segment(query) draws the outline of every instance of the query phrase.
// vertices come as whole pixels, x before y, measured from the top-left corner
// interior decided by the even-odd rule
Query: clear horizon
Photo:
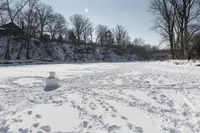
[[[59,0],[59,2],[54,0],[42,0],[43,2],[52,6],[56,12],[63,14],[68,22],[69,22],[69,17],[73,15],[74,14],[81,14],[89,18],[92,23],[96,26],[99,24],[107,25],[109,28],[113,28],[118,24],[125,26],[129,33],[131,37],[131,41],[132,41],[136,38],[140,38],[144,39],[146,43],[153,45],[158,45],[160,41],[160,36],[156,32],[151,30],[151,28],[153,24],[152,19],[153,21],[153,16],[149,11],[148,13],[149,0],[122,0],[100,0],[102,1],[96,0]]]

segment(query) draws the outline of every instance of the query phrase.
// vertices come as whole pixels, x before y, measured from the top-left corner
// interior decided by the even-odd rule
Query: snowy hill
[[[68,43],[58,44],[54,42],[45,43],[41,43],[40,41],[32,39],[30,47],[30,56],[32,60],[53,61],[77,62],[86,62],[107,61],[111,62],[120,61],[132,61],[142,59],[142,57],[138,56],[140,55],[123,53],[120,49],[114,48],[109,48],[97,46],[82,44],[76,45],[78,44],[72,44]],[[26,49],[25,45],[21,50],[22,45],[23,46],[24,41],[20,40],[12,39],[11,44],[11,48],[10,52],[12,60],[16,60],[18,56],[20,59],[18,60],[26,60]],[[3,60],[4,58],[4,53],[6,46],[6,38],[0,38],[0,59]],[[21,49],[20,55],[19,53],[20,49]]]

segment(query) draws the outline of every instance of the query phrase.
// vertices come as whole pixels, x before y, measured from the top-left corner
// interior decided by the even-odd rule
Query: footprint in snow
[[[116,114],[112,114],[110,115],[114,118],[116,118]]]
[[[82,128],[87,128],[89,123],[88,121],[83,121],[82,126],[84,127]]]
[[[106,108],[106,106],[104,105],[101,107]]]
[[[4,110],[3,105],[0,104],[0,112],[2,112]]]
[[[121,119],[126,120],[128,120],[125,116],[121,116]]]
[[[37,123],[34,123],[33,126],[35,128],[36,128],[41,124]]]
[[[42,126],[41,129],[46,132],[51,132],[51,127],[49,126]]]
[[[81,103],[83,104],[87,104],[88,100],[87,99],[83,99]]]
[[[105,108],[105,111],[109,111],[109,108]]]
[[[16,123],[20,123],[24,121],[23,120],[18,118],[19,119],[16,118],[12,120]]]
[[[117,113],[117,110],[116,109],[112,109],[113,112]]]
[[[140,127],[135,127],[134,131],[137,133],[143,133],[143,129]]]
[[[39,119],[40,118],[41,118],[43,117],[39,114],[36,114],[35,117]]]
[[[29,131],[29,129],[28,128],[24,129],[20,128],[19,130],[18,128],[19,133],[28,133]]]
[[[63,101],[61,100],[53,100],[52,103],[58,105],[56,106],[60,106],[63,105]]]
[[[100,105],[103,106],[101,107],[105,109],[105,111],[109,111],[109,106],[108,108],[105,104],[104,106],[102,102],[102,105],[100,102]]]
[[[89,106],[91,110],[96,110],[97,108],[96,104],[92,103],[91,102]]]
[[[103,105],[103,102],[100,102],[100,105]]]
[[[129,127],[129,129],[133,129],[133,125],[131,123],[127,123],[127,127]]]
[[[33,112],[32,111],[28,111],[27,113],[28,115],[32,115]]]
[[[107,128],[108,132],[112,132],[113,131],[121,129],[120,128],[120,126],[114,125],[112,126],[108,126]]]
[[[198,112],[197,114],[196,112],[196,117],[200,117],[200,112]]]

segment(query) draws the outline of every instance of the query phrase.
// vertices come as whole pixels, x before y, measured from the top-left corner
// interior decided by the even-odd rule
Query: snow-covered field
[[[200,133],[200,67],[179,65],[174,65],[170,63],[152,62],[136,62],[134,63],[111,63],[77,64],[34,65],[24,66],[18,66],[0,67],[0,133],[30,133],[44,133],[48,132],[57,133],[135,133]],[[50,71],[55,71],[60,81],[60,88],[50,91],[44,91],[46,77],[48,77]]]

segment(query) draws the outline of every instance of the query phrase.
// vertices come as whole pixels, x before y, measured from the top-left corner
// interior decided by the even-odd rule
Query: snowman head
[[[55,78],[56,73],[52,71],[53,72],[49,72],[51,78]]]

